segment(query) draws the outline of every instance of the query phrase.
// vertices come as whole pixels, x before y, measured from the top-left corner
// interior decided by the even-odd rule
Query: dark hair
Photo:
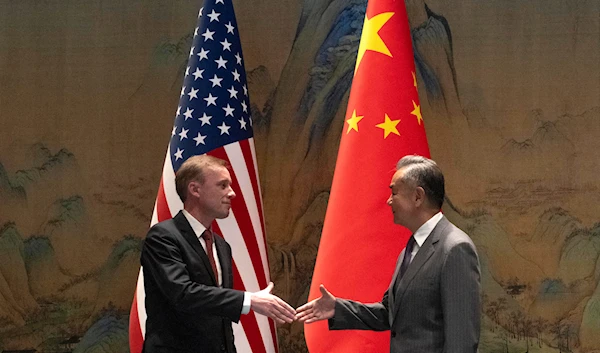
[[[405,170],[402,181],[405,182],[410,183],[416,187],[422,187],[424,190],[427,198],[432,205],[438,208],[442,207],[444,201],[445,193],[444,177],[442,172],[438,165],[433,160],[417,155],[407,155],[399,160],[396,167],[397,170],[404,168]]]
[[[202,183],[204,183],[204,174],[207,169],[217,167],[223,167],[228,168],[229,164],[224,160],[208,155],[198,155],[189,158],[182,164],[176,173],[175,180],[176,191],[182,201],[185,202],[187,198],[187,188],[190,182],[195,181]]]

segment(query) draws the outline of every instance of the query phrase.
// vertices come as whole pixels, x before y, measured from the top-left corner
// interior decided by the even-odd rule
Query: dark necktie
[[[406,246],[405,251],[400,270],[399,279],[402,278],[408,267],[411,261],[412,253],[414,247],[415,241],[414,237],[411,235]]]
[[[217,284],[217,286],[219,281],[217,268],[214,256],[213,255],[213,241],[214,243],[213,235],[211,231],[207,229],[203,232],[202,236],[204,239],[206,243],[206,250],[208,257],[209,261],[216,279]]]

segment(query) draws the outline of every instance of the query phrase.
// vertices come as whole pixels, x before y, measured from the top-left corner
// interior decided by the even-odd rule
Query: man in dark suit
[[[225,161],[204,155],[189,158],[176,173],[176,188],[185,208],[171,219],[157,224],[150,229],[143,245],[141,263],[143,268],[147,316],[143,353],[171,352],[232,353],[236,352],[231,322],[238,322],[242,314],[246,314],[250,309],[274,319],[277,323],[293,322],[295,310],[279,298],[271,294],[272,283],[264,290],[254,293],[233,290],[232,258],[231,249],[226,241],[212,232],[211,225],[214,220],[227,217],[235,194],[231,187],[232,180]]]
[[[391,330],[391,353],[468,353],[477,351],[480,332],[480,273],[478,257],[475,247],[469,236],[449,222],[440,212],[445,195],[444,180],[442,172],[434,161],[420,156],[406,156],[399,161],[390,185],[391,194],[387,201],[391,208],[395,223],[406,227],[413,233],[405,249],[401,252],[390,286],[379,303],[365,304],[354,301],[336,298],[321,285],[321,296],[297,309],[297,319],[309,323],[329,318],[329,329]]]

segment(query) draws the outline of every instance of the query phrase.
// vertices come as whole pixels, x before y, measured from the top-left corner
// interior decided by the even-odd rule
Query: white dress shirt
[[[195,234],[199,240],[206,254],[207,252],[207,247],[206,242],[202,235],[207,228],[189,213],[187,210],[183,209],[182,212],[188,221],[192,228]],[[219,287],[222,287],[223,280],[222,279],[222,268],[219,259],[215,243],[214,241],[212,249],[218,275],[217,276],[217,282]],[[250,310],[251,303],[251,299],[250,292],[244,292],[244,300],[241,314],[247,314]]]
[[[440,220],[442,219],[443,215],[441,212],[438,212],[420,227],[413,235],[415,242],[411,255],[410,261],[412,261],[417,253]]]

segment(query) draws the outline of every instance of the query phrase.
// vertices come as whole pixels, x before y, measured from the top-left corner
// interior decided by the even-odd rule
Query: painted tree
[[[548,327],[548,320],[545,319],[541,317],[539,317],[535,320],[534,325],[537,335],[537,337],[538,347],[542,347],[543,338],[543,334],[544,332]]]
[[[559,353],[563,353],[563,342],[562,338],[563,338],[562,320],[559,318],[551,324],[550,328],[550,332],[553,336],[553,338],[557,345],[558,350],[559,348]]]
[[[526,342],[526,353],[529,353],[529,347],[530,337],[534,336],[535,334],[535,330],[534,321],[528,318],[524,317],[523,316],[522,325],[522,333],[524,338]]]

